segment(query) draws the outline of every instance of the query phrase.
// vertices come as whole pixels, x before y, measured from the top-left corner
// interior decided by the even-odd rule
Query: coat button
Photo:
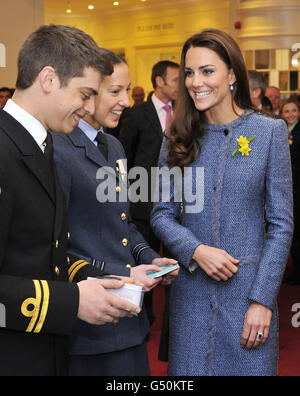
[[[224,134],[226,137],[229,133],[229,130],[227,129],[224,130]]]
[[[119,186],[116,187],[116,192],[119,193],[121,192],[121,187]]]
[[[127,264],[126,267],[127,268],[132,268],[131,264]]]
[[[121,220],[124,222],[127,218],[126,214],[124,213],[122,213],[121,216]]]
[[[56,265],[55,269],[55,273],[58,277],[60,275],[60,271],[58,267]]]
[[[69,231],[67,234],[67,241],[68,239],[69,241],[71,236]]]
[[[2,189],[0,185],[0,196],[2,193]]]
[[[128,239],[124,238],[122,241],[123,246],[126,247],[127,247],[128,243]]]
[[[59,246],[59,242],[60,241],[56,240],[55,244],[56,250]]]

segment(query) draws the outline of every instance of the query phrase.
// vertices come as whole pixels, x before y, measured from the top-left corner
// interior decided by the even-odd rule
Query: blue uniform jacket
[[[99,184],[105,180],[98,175],[102,170],[109,173],[115,183],[114,194],[118,201],[126,186],[122,182],[117,161],[125,158],[124,150],[118,140],[110,135],[106,134],[109,149],[107,162],[98,149],[80,129],[76,128],[70,135],[53,134],[54,148],[54,155],[60,179],[66,198],[68,213],[69,230],[71,235],[70,242],[70,253],[80,252],[80,256],[110,274],[129,276],[130,272],[129,265],[150,264],[158,255],[147,244],[130,219],[129,208],[129,202],[99,202],[99,194],[103,196],[104,190],[99,189]],[[118,324],[109,324],[102,326],[94,326],[78,321],[74,333],[71,354],[87,355],[111,352],[125,349],[142,343],[149,329],[148,321],[144,311],[136,318],[125,318],[120,320]]]

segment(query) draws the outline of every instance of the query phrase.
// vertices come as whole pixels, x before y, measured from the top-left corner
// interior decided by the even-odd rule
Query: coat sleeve
[[[283,120],[275,120],[274,124],[267,166],[265,182],[265,196],[266,220],[268,228],[258,271],[252,287],[249,299],[259,303],[271,309],[275,306],[277,297],[288,258],[293,234],[293,209],[292,186],[292,179],[290,155],[287,129]]]
[[[162,177],[160,179],[158,187],[159,191],[159,199],[157,203],[155,203],[151,214],[151,225],[155,234],[170,251],[180,264],[184,266],[187,270],[191,271],[192,257],[197,247],[203,243],[187,228],[180,224],[181,210],[181,202],[177,202],[176,186],[171,177],[170,188],[170,197],[163,197],[162,191],[163,193]],[[159,162],[160,169],[164,167],[167,169],[166,159],[168,150],[167,140],[164,139],[161,150]]]
[[[24,275],[14,274],[7,274],[3,264],[6,260],[7,246],[11,243],[9,239],[9,232],[14,215],[13,210],[15,203],[14,197],[11,193],[5,176],[0,172],[0,270],[0,326],[9,330],[18,331],[35,334],[42,333],[67,335],[71,334],[73,328],[77,317],[79,300],[79,291],[77,285],[65,282],[35,279],[30,279]]]

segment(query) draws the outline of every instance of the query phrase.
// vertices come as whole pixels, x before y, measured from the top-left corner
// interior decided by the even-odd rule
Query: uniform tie
[[[51,162],[53,161],[53,140],[51,135],[48,131],[47,134],[47,136],[44,142],[45,144],[44,154],[48,161]]]
[[[107,161],[108,157],[108,150],[106,138],[103,132],[98,132],[98,133],[95,139],[98,143],[97,148],[98,146],[98,148],[105,158]]]
[[[171,122],[172,116],[171,111],[172,109],[170,105],[168,104],[167,104],[163,106],[163,108],[166,112],[166,119],[165,130],[167,130],[168,129]]]

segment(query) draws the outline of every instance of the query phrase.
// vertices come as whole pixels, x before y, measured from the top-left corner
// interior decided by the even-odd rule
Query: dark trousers
[[[150,376],[150,371],[146,344],[145,342],[141,345],[129,348],[125,350],[95,355],[74,355],[70,356],[69,376]]]

